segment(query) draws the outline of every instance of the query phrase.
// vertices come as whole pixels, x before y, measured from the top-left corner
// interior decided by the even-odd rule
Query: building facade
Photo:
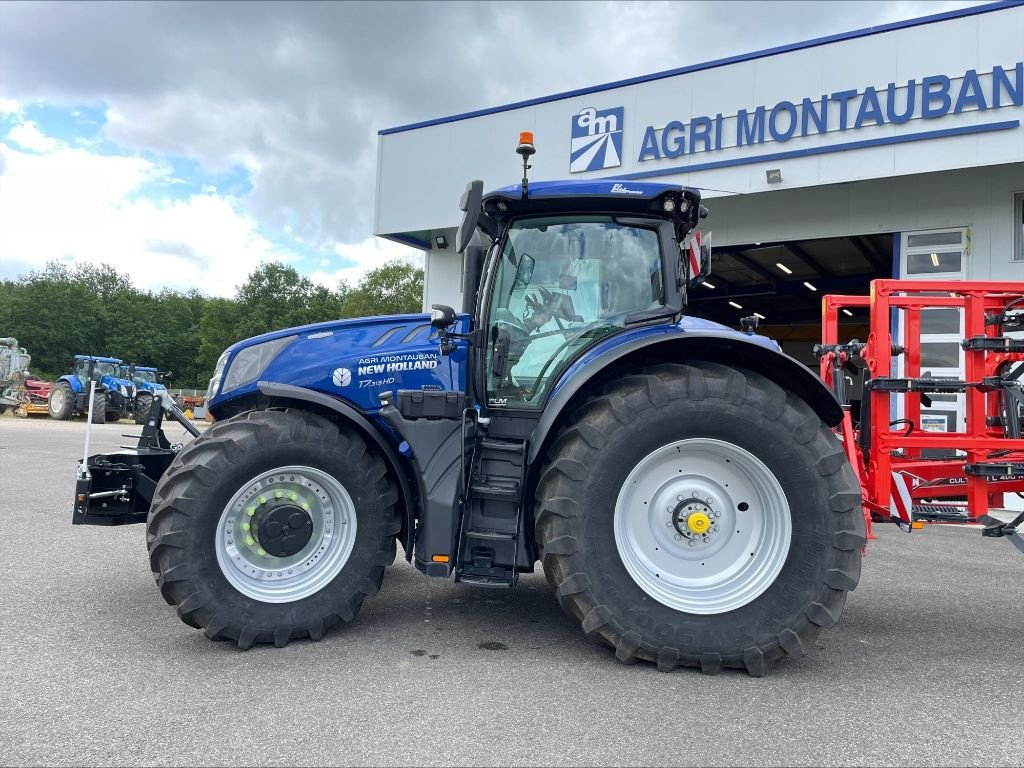
[[[520,130],[533,131],[537,147],[530,179],[586,178],[650,179],[700,188],[711,213],[701,230],[713,233],[715,261],[709,282],[692,297],[694,312],[731,325],[753,311],[765,316],[766,331],[796,351],[817,337],[822,293],[866,293],[870,278],[1024,279],[1024,5],[1015,2],[982,6],[834,36],[527,101],[380,131],[375,233],[426,250],[425,302],[459,305],[461,262],[453,247],[459,197],[469,179],[483,179],[488,190],[518,181],[522,169],[514,148]]]

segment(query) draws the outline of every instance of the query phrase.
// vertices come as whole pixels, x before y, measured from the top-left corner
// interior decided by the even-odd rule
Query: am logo
[[[570,168],[571,173],[600,170],[621,166],[623,136],[624,108],[619,107],[602,110],[587,107],[572,117]]]

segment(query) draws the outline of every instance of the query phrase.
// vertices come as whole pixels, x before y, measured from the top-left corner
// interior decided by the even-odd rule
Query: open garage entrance
[[[821,297],[829,293],[868,295],[870,280],[893,276],[893,234],[877,234],[717,247],[713,245],[711,274],[702,286],[690,291],[690,313],[738,329],[742,317],[758,314],[760,331],[778,341],[786,353],[810,366],[817,366],[811,348],[821,339]],[[867,310],[853,310],[848,313],[845,335],[850,338],[865,338],[867,331]]]

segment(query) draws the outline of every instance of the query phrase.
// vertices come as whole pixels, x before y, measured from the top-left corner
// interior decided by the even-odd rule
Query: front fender
[[[413,494],[408,479],[408,472],[405,464],[393,446],[374,423],[358,410],[340,399],[311,389],[275,382],[259,381],[257,387],[260,394],[278,403],[292,403],[299,407],[325,409],[331,411],[347,421],[380,450],[398,487],[402,519],[402,529],[400,533],[400,540],[406,553],[406,559],[410,560],[412,555],[416,498]]]
[[[67,382],[75,394],[82,394],[84,390],[83,386],[78,378],[72,375],[65,375],[60,377],[59,381]]]
[[[708,360],[752,370],[765,376],[803,399],[828,426],[835,427],[843,418],[842,408],[832,392],[815,373],[790,356],[766,346],[753,338],[734,332],[724,333],[709,329],[675,334],[660,333],[640,336],[611,347],[590,358],[584,358],[568,368],[553,392],[531,436],[528,461],[531,465],[541,453],[561,415],[587,386],[612,364],[632,356],[658,359],[667,362],[684,362],[688,359]]]

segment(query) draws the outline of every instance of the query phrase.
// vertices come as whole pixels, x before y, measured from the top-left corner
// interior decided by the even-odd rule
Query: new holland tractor
[[[152,410],[137,448],[88,457],[80,468],[72,519],[75,524],[146,523],[149,561],[161,593],[186,624],[241,646],[313,638],[354,619],[363,601],[377,592],[400,542],[407,558],[426,576],[484,588],[511,588],[540,561],[560,604],[588,636],[610,645],[623,663],[644,659],[667,671],[684,664],[711,674],[729,666],[760,676],[777,660],[809,652],[820,630],[835,625],[860,574],[865,528],[858,482],[833,431],[842,408],[819,378],[747,323],[743,332],[687,315],[687,294],[708,273],[709,251],[691,261],[694,230],[707,214],[698,191],[676,185],[614,180],[528,182],[532,135],[520,136],[524,180],[484,195],[481,181],[469,183],[455,245],[463,257],[463,311],[436,304],[432,313],[344,320],[276,331],[233,344],[221,355],[209,385],[208,404],[215,423],[184,447],[170,445],[160,427],[166,415],[199,434],[164,397]]]
[[[131,408],[135,424],[145,424],[147,416],[152,407],[156,392],[166,392],[167,390],[165,382],[170,380],[171,372],[161,372],[155,367],[132,364],[121,366],[122,376],[134,385],[135,396]]]
[[[51,417],[60,420],[68,420],[77,415],[91,414],[92,423],[102,423],[119,420],[130,415],[134,398],[134,385],[131,380],[124,378],[121,369],[122,363],[121,359],[88,355],[75,355],[71,374],[61,376],[50,393],[48,403]],[[90,408],[91,381],[96,383],[91,410]]]

